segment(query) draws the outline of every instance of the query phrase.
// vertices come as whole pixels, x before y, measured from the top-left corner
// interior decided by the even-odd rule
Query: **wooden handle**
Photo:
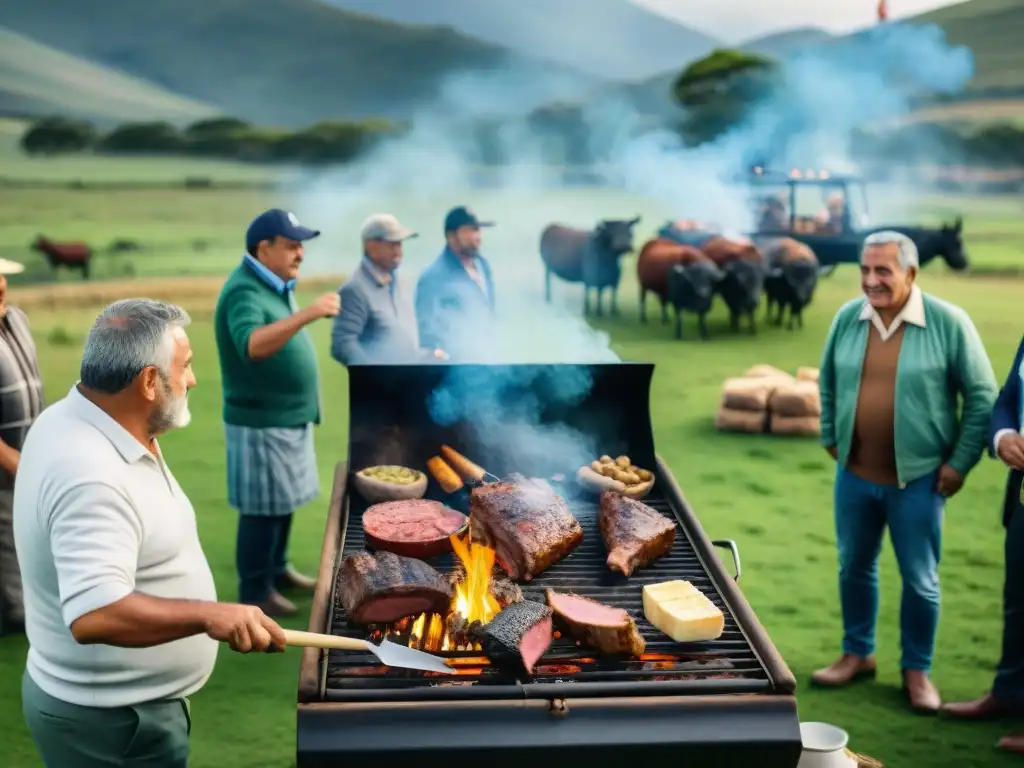
[[[366,651],[368,645],[366,641],[344,637],[289,629],[284,629],[287,645],[295,647],[307,647],[332,650],[355,651]]]

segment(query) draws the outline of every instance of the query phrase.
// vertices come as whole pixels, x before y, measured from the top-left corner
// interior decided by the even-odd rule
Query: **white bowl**
[[[797,768],[856,768],[857,762],[847,755],[845,749],[849,740],[848,734],[841,728],[822,722],[801,722],[800,729],[803,750]]]
[[[364,475],[363,471],[376,467],[368,467],[353,473],[353,482],[357,491],[367,501],[373,503],[391,501],[419,499],[423,497],[428,485],[428,479],[425,473],[415,470],[419,476],[414,482],[406,484],[399,484],[386,482]]]

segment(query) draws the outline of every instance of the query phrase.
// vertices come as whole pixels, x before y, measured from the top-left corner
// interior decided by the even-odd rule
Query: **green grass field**
[[[1016,765],[991,747],[1009,723],[967,725],[910,715],[900,703],[898,662],[898,576],[890,549],[884,554],[879,681],[842,691],[816,692],[805,683],[812,670],[834,659],[840,636],[831,505],[832,463],[814,440],[719,435],[712,427],[722,380],[760,362],[789,369],[816,364],[835,307],[858,292],[855,270],[844,267],[822,284],[801,332],[765,329],[755,338],[727,335],[722,307],[716,310],[710,342],[674,341],[670,328],[636,322],[636,285],[627,267],[620,299],[623,317],[601,323],[622,359],[656,362],[652,405],[657,445],[711,536],[737,539],[744,563],[743,590],[799,680],[800,718],[837,723],[850,732],[852,748],[880,759],[892,768]],[[41,276],[41,262],[24,248],[39,230],[55,238],[84,239],[100,247],[117,238],[135,238],[146,250],[124,256],[100,255],[107,278],[130,272],[168,286],[170,276],[223,274],[238,259],[244,227],[254,213],[272,203],[287,205],[326,233],[308,255],[307,274],[348,271],[357,257],[356,226],[363,215],[388,207],[424,234],[410,244],[407,271],[416,272],[440,248],[440,217],[448,206],[466,201],[500,225],[486,235],[485,250],[525,295],[541,296],[535,242],[541,224],[554,219],[584,224],[603,216],[644,214],[643,236],[676,211],[618,193],[583,191],[538,196],[454,191],[432,196],[407,194],[399,198],[296,196],[253,191],[80,191],[53,189],[0,189],[0,256],[28,260],[30,276]],[[1000,465],[985,459],[948,509],[943,567],[943,613],[934,677],[946,699],[974,696],[988,687],[998,652],[1001,622],[1002,536],[997,511],[1004,477]],[[284,768],[293,764],[298,653],[247,659],[224,650],[212,681],[194,698],[193,764],[197,768]],[[226,504],[219,382],[212,331],[210,289],[181,289],[179,300],[193,311],[192,338],[199,384],[192,398],[193,426],[165,438],[165,453],[198,512],[202,538],[224,599],[235,598],[233,555],[235,514]],[[978,326],[1000,379],[1004,376],[1022,331],[1017,320],[1021,284],[1013,280],[951,276],[938,266],[923,274],[923,287],[968,309]],[[329,324],[313,328],[320,352],[327,414],[317,440],[324,497],[299,513],[292,552],[295,563],[308,572],[316,567],[333,465],[344,457],[347,431],[347,374],[327,355]],[[96,309],[68,305],[58,311],[38,303],[45,287],[11,285],[14,302],[22,289],[38,341],[48,400],[60,398],[75,381],[82,339]],[[976,264],[1003,263],[1017,259],[1024,243],[1019,201],[950,199],[920,201],[916,212],[922,221],[936,221],[962,211]],[[23,637],[0,639],[0,748],[5,767],[26,768],[39,765],[20,716],[19,685],[26,647]],[[873,208],[875,220],[888,220],[885,196]],[[557,284],[556,296],[576,298],[580,293]],[[206,240],[206,251],[193,251],[194,240]],[[146,293],[145,282],[125,293]]]

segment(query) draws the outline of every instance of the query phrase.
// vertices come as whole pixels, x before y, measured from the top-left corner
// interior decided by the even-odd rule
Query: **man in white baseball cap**
[[[43,409],[43,391],[36,350],[25,313],[21,310],[8,304],[7,276],[24,272],[23,264],[0,258],[0,635],[24,631],[24,611],[21,579],[13,534],[13,487],[19,464],[21,448],[29,429]]]
[[[359,266],[340,289],[342,311],[335,317],[332,335],[332,356],[344,365],[387,363],[409,363],[447,357],[441,350],[425,350],[420,348],[416,317],[412,301],[402,290],[397,272],[403,258],[403,243],[419,234],[403,226],[393,214],[378,213],[370,216],[363,223],[360,234],[364,256]]]

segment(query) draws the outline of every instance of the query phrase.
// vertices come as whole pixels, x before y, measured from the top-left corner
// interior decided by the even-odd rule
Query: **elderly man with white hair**
[[[339,290],[342,310],[335,318],[332,333],[331,355],[345,366],[378,363],[407,363],[448,357],[441,349],[420,349],[416,315],[411,299],[404,292],[397,273],[403,259],[403,243],[419,234],[405,227],[391,214],[379,213],[369,216],[363,223],[360,234],[363,256],[361,263]]]
[[[878,604],[878,558],[886,526],[889,530],[903,583],[900,617],[903,685],[913,709],[933,714],[941,707],[940,697],[929,677],[939,616],[940,599],[938,573],[945,500],[955,495],[987,447],[989,419],[998,392],[993,370],[975,326],[963,310],[924,292],[916,285],[919,263],[915,242],[900,233],[885,231],[868,236],[861,255],[862,297],[846,303],[837,313],[827,339],[820,371],[822,442],[837,463],[834,502],[843,626],[842,655],[835,663],[813,674],[815,684],[834,687],[875,675],[875,635]]]
[[[200,543],[194,509],[164,458],[157,438],[190,422],[187,394],[195,384],[185,311],[175,306],[144,299],[128,299],[111,304],[98,317],[86,339],[79,382],[37,419],[22,447],[14,493],[14,530],[24,587],[25,617],[29,648],[22,684],[22,707],[30,731],[47,768],[138,766],[186,768],[192,719],[188,697],[205,684],[213,669],[220,640],[241,653],[285,647],[284,632],[257,607],[217,602],[212,574]]]

